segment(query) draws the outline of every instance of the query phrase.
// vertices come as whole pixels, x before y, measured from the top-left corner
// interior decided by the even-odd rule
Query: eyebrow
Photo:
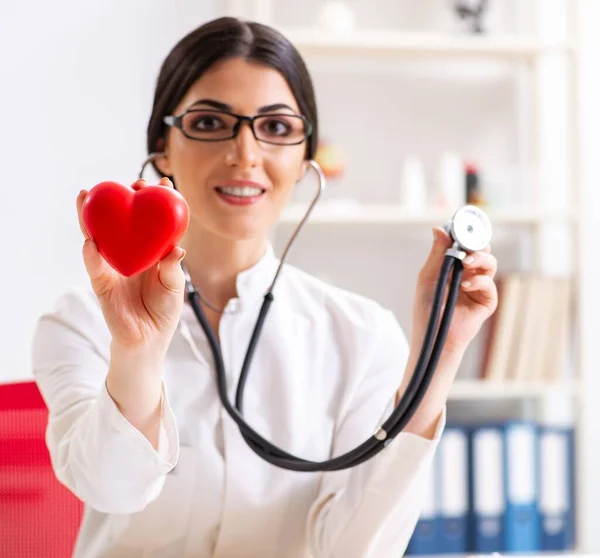
[[[212,99],[201,99],[192,103],[188,108],[192,108],[201,105],[205,105],[210,106],[218,110],[232,112],[233,110],[231,106],[225,103]],[[296,112],[293,108],[286,104],[282,103],[276,103],[259,108],[257,112],[260,114],[264,114],[282,109],[286,109],[291,111],[292,113],[296,114]]]

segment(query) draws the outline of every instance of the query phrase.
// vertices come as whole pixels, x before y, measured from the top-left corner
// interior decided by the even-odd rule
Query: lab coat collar
[[[258,303],[262,303],[265,294],[273,281],[279,261],[270,242],[268,244],[265,252],[258,262],[251,267],[239,273],[236,279],[236,285],[238,298],[233,301],[237,307],[236,310],[243,310],[244,308],[253,307]]]

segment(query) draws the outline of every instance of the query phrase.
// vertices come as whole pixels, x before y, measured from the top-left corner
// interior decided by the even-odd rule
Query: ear
[[[157,151],[165,153],[164,156],[157,157],[154,161],[155,166],[157,167],[161,174],[168,177],[172,176],[172,172],[168,157],[168,149],[166,143],[164,139],[160,139],[157,143]]]

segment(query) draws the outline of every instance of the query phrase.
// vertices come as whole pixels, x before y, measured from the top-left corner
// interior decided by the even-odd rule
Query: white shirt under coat
[[[39,319],[33,342],[34,375],[50,409],[47,442],[57,477],[85,503],[85,513],[74,556],[78,558],[114,557],[127,558],[189,557],[242,558],[334,558],[397,558],[403,554],[416,523],[425,494],[424,484],[446,420],[443,412],[433,440],[402,432],[376,457],[352,469],[325,473],[309,473],[284,470],[262,460],[249,448],[219,400],[208,341],[187,303],[169,349],[163,371],[165,397],[159,451],[123,417],[104,387],[109,363],[110,335],[93,291],[75,288],[59,298],[54,308]],[[373,301],[329,285],[287,264],[278,280],[272,304],[257,347],[245,391],[244,417],[257,431],[283,449],[305,459],[324,460],[350,450],[366,440],[389,415],[408,359],[408,342],[393,314]],[[238,298],[230,301],[220,323],[219,334],[226,369],[230,401],[234,400],[237,380],[259,309],[279,263],[271,247],[258,263],[237,277]]]

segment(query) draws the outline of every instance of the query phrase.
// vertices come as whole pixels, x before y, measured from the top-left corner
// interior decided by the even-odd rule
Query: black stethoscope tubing
[[[356,466],[376,455],[402,431],[413,416],[424,397],[433,376],[442,351],[458,295],[463,270],[461,260],[447,254],[443,263],[432,304],[432,309],[423,344],[414,372],[404,394],[389,417],[373,435],[360,445],[346,453],[324,461],[310,461],[293,455],[276,446],[257,433],[243,418],[243,396],[254,352],[270,307],[275,298],[270,289],[265,296],[247,350],[236,390],[235,407],[228,398],[225,367],[219,343],[200,304],[200,298],[196,290],[188,290],[188,300],[208,340],[214,359],[219,395],[225,410],[238,426],[243,437],[251,449],[261,458],[276,466],[290,470],[307,472],[339,470]],[[445,305],[444,300],[449,277],[450,284]]]
[[[273,290],[290,247],[308,218],[324,189],[325,178],[318,164],[312,160],[308,162],[316,172],[319,179],[318,190],[306,213],[289,240],[272,283],[265,295],[245,356],[237,386],[234,407],[228,398],[225,366],[219,342],[200,304],[200,295],[193,285],[186,270],[186,294],[190,305],[208,340],[214,360],[219,396],[226,411],[236,424],[249,447],[261,458],[278,467],[295,471],[308,472],[341,470],[359,465],[378,454],[405,428],[423,400],[434,374],[443,348],[458,296],[463,270],[462,262],[465,252],[454,248],[447,251],[440,272],[422,347],[413,373],[405,391],[389,417],[370,438],[348,452],[324,461],[310,461],[286,452],[263,437],[246,422],[243,415],[243,397],[254,353],[270,307],[274,300]],[[163,153],[151,153],[139,170],[139,178],[142,178],[145,167]]]

